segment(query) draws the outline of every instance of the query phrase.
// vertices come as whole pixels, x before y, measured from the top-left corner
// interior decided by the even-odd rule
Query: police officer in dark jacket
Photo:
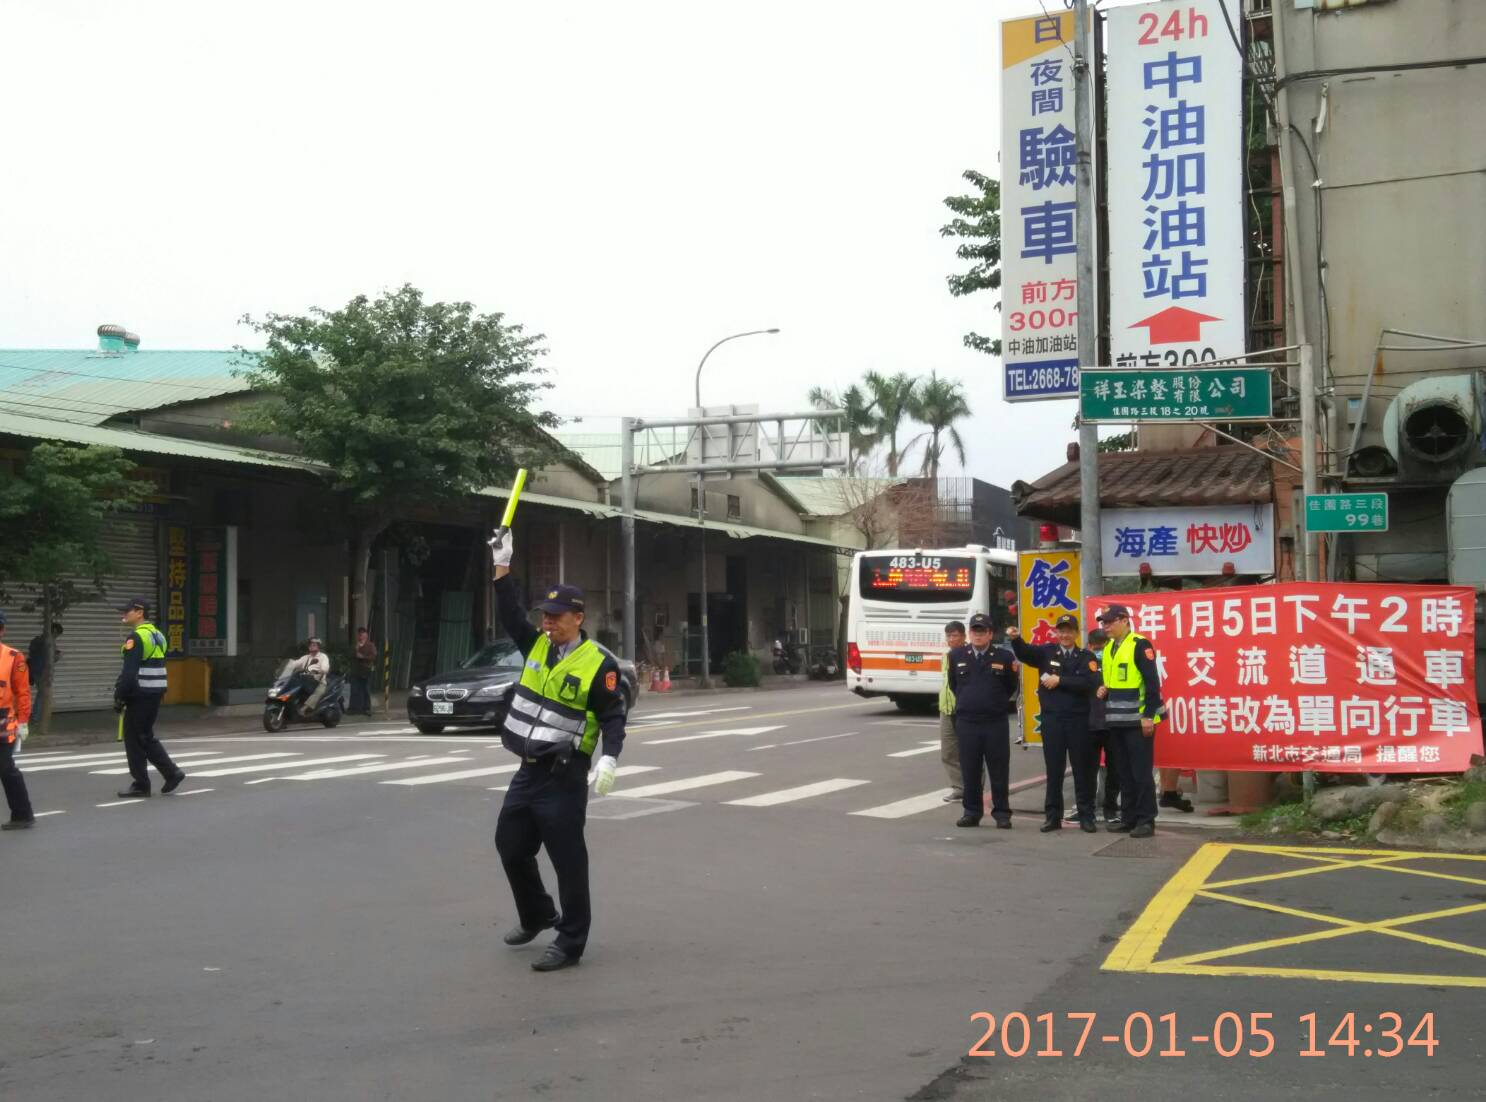
[[[1090,701],[1097,688],[1098,660],[1079,645],[1078,618],[1064,613],[1054,623],[1059,642],[1037,645],[1021,640],[1016,626],[1008,627],[1006,634],[1017,659],[1042,673],[1039,680],[1040,725],[1046,774],[1043,833],[1061,829],[1063,812],[1063,779],[1068,766],[1072,763],[1076,807],[1082,831],[1095,834],[1095,788],[1090,784],[1092,741],[1089,731]]]
[[[531,625],[509,570],[512,537],[507,531],[500,546],[493,545],[496,600],[501,623],[526,660],[501,736],[504,746],[522,758],[498,817],[495,842],[514,895],[519,925],[503,938],[508,945],[525,945],[549,927],[557,930],[556,938],[531,968],[544,973],[577,964],[584,952],[591,922],[587,850],[584,835],[590,764],[596,749],[602,748],[595,772],[598,795],[611,791],[625,734],[626,708],[616,658],[582,631],[585,601],[582,590],[568,585],[551,586],[537,607],[542,612],[542,630]],[[535,855],[545,845],[557,876],[560,911],[544,888]]]
[[[984,813],[982,768],[990,774],[992,795],[992,815],[999,829],[1011,828],[1008,787],[1010,750],[1008,718],[1014,703],[1018,680],[1011,651],[991,645],[992,621],[980,612],[969,619],[969,643],[950,652],[948,667],[949,686],[954,695],[954,721],[960,756],[964,815],[956,822],[959,827],[977,827]]]

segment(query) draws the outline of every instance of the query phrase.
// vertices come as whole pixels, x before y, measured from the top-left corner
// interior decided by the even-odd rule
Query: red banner
[[[1431,773],[1464,771],[1483,745],[1475,682],[1475,593],[1468,587],[1411,585],[1288,583],[1284,584],[1148,594],[1113,594],[1088,600],[1090,618],[1114,602],[1130,608],[1132,628],[1153,643],[1158,655],[1166,713],[1155,745],[1158,766],[1243,771],[1314,769],[1321,772]]]

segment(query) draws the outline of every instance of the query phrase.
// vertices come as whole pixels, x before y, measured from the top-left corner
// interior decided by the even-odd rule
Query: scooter
[[[793,641],[786,643],[776,638],[772,646],[773,664],[773,669],[776,674],[799,674],[804,667],[804,658],[801,648]]]
[[[838,656],[834,648],[822,645],[812,648],[810,665],[808,673],[811,679],[820,680],[832,680],[838,676],[839,668]]]
[[[345,680],[344,675],[332,674],[327,678],[326,689],[317,707],[306,711],[303,706],[319,683],[303,672],[292,672],[292,661],[285,664],[267,695],[263,717],[264,729],[271,733],[281,732],[290,722],[319,722],[329,729],[338,725],[344,713],[343,691]]]

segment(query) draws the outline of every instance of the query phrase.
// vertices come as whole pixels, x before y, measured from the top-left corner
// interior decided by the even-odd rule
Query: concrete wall
[[[1342,75],[1288,83],[1291,120],[1309,142],[1323,182],[1318,190],[1306,154],[1289,134],[1299,255],[1287,258],[1287,296],[1299,292],[1321,384],[1326,366],[1335,375],[1338,413],[1323,426],[1335,455],[1351,443],[1345,400],[1360,396],[1382,327],[1486,340],[1486,121],[1486,65],[1468,67]],[[1306,71],[1370,65],[1391,65],[1486,55],[1486,4],[1476,0],[1395,0],[1331,12],[1296,10],[1290,2],[1274,4],[1282,77]],[[1471,351],[1385,352],[1366,413],[1360,446],[1379,445],[1386,406],[1402,387],[1424,375],[1486,366],[1486,350]],[[1414,510],[1394,493],[1395,517],[1389,533],[1351,540],[1376,566],[1412,564],[1399,578],[1441,574],[1418,557],[1433,554],[1443,566],[1444,520],[1408,523],[1398,514]],[[1318,197],[1328,306],[1323,312],[1318,261]]]

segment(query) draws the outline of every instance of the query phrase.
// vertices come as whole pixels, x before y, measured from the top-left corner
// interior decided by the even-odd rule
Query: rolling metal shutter
[[[113,556],[116,573],[105,581],[105,595],[71,607],[61,616],[65,632],[58,642],[63,655],[53,675],[53,712],[110,708],[113,696],[113,686],[120,668],[120,647],[125,635],[118,609],[124,602],[140,596],[155,604],[158,587],[157,525],[154,517],[129,515],[113,518],[102,542]],[[30,640],[41,631],[41,611],[23,612],[18,607],[8,612],[7,643],[25,653]],[[16,595],[29,599],[30,594],[22,592]]]

